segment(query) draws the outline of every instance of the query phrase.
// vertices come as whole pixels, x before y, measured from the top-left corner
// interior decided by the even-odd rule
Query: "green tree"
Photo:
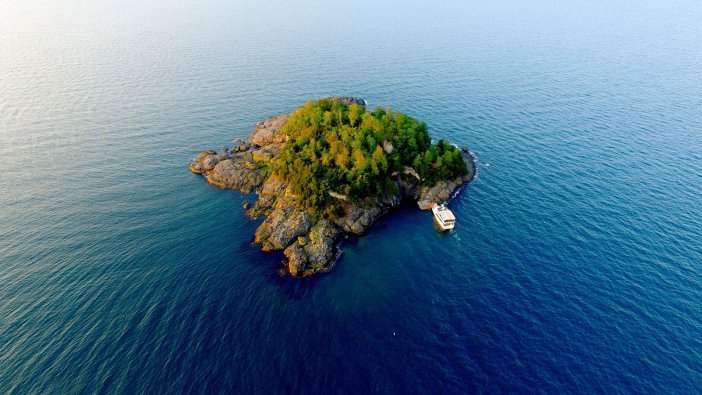
[[[433,146],[424,123],[390,109],[377,108],[370,112],[358,104],[344,105],[337,101],[323,100],[311,101],[294,111],[283,129],[289,138],[273,166],[274,171],[289,183],[295,193],[301,194],[309,207],[327,216],[331,216],[340,210],[339,202],[329,198],[328,192],[333,190],[345,194],[354,201],[372,195],[381,195],[395,192],[397,187],[391,173],[403,170],[405,166],[411,166],[418,172],[426,184],[431,184],[440,179],[452,178],[465,173],[467,169],[460,152],[454,147],[442,140]],[[394,148],[390,154],[385,151],[378,142],[389,142]]]

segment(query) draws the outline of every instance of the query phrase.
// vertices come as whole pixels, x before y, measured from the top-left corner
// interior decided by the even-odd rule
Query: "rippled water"
[[[427,4],[332,4],[328,2],[262,5],[220,3],[37,2],[3,5],[0,15],[0,393],[146,392],[417,392],[684,393],[702,392],[702,10],[700,2],[520,2]],[[374,105],[387,105],[428,122],[432,135],[470,146],[478,154],[478,177],[451,205],[460,223],[450,235],[436,234],[430,214],[405,206],[383,219],[364,237],[347,239],[341,259],[328,275],[302,280],[278,277],[279,253],[262,253],[250,240],[257,223],[247,220],[240,205],[254,197],[214,188],[187,171],[187,163],[202,149],[221,146],[246,135],[257,121],[326,94],[359,95]]]

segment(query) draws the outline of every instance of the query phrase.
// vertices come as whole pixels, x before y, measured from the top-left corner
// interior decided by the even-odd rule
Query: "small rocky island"
[[[252,206],[244,206],[251,218],[267,217],[255,232],[255,242],[261,244],[263,251],[284,250],[287,270],[294,276],[307,276],[328,269],[336,260],[339,240],[346,234],[360,235],[390,209],[407,200],[414,201],[422,211],[449,200],[461,186],[472,180],[475,173],[474,161],[467,148],[459,149],[443,140],[433,144],[424,123],[390,109],[377,108],[369,112],[365,100],[349,97],[329,97],[314,101],[310,101],[290,114],[277,115],[258,123],[248,141],[237,140],[231,148],[223,147],[219,152],[208,150],[201,153],[190,164],[191,172],[203,174],[208,183],[223,188],[258,193],[258,201]]]

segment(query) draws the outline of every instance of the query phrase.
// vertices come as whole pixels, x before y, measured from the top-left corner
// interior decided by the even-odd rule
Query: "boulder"
[[[329,191],[328,194],[332,197],[336,199],[341,200],[348,201],[348,197],[345,195],[331,191]]]
[[[454,180],[448,181],[443,180],[438,182],[432,187],[422,187],[420,190],[420,195],[417,203],[420,209],[425,210],[430,209],[435,204],[442,204],[448,201],[452,196],[457,187],[463,184],[462,177],[459,177]]]
[[[215,151],[211,150],[207,150],[202,152],[191,162],[189,167],[191,172],[199,174],[205,174],[206,175],[214,169],[219,162],[232,157],[225,146],[224,148],[219,154]]]
[[[246,151],[249,147],[249,144],[244,141],[240,139],[238,139],[233,141],[233,145],[230,151],[233,152],[242,152]]]
[[[199,174],[204,174],[214,169],[214,168],[219,161],[225,157],[221,156],[215,152],[211,150],[207,150],[200,153],[191,163],[189,167],[191,172]]]
[[[346,232],[360,235],[379,218],[383,211],[376,205],[371,205],[367,207],[354,205],[350,205],[346,208],[345,216],[334,219],[334,223]]]
[[[271,144],[252,151],[252,159],[257,162],[270,163],[279,156],[282,150],[282,144]]]
[[[276,175],[272,173],[258,190],[259,198],[252,209],[248,212],[250,217],[257,217],[261,215],[265,215],[273,209],[280,195],[284,193],[287,185],[283,180]],[[292,205],[289,204],[283,207],[289,207]]]
[[[293,243],[285,249],[284,254],[288,259],[288,269],[293,276],[297,276],[307,274],[311,274],[319,270],[325,270],[334,263],[336,256],[336,250],[335,246],[340,233],[333,223],[325,219],[321,219],[310,231],[308,235],[299,237],[297,241]]]
[[[391,154],[392,153],[394,148],[392,142],[388,141],[389,140],[384,140],[383,143],[383,149],[387,154]]]
[[[421,181],[421,177],[420,176],[414,168],[412,167],[405,166],[404,169],[403,174],[405,174],[410,175],[416,179],[416,180]]]
[[[252,169],[247,166],[248,162],[239,157],[234,157],[226,160],[219,161],[212,171],[207,174],[208,176],[207,180],[211,184],[221,188],[236,189],[245,193],[249,193],[261,185],[265,180],[268,172],[261,168]]]
[[[259,191],[259,196],[278,195],[286,191],[287,185],[284,180],[275,174],[272,174],[264,183]]]
[[[284,254],[288,260],[287,264],[290,274],[294,276],[298,276],[302,275],[307,268],[309,261],[307,257],[306,252],[304,248],[301,244],[297,243],[293,243],[284,250]]]
[[[279,144],[287,141],[287,136],[282,131],[284,125],[287,121],[289,117],[289,114],[282,114],[267,119],[258,123],[255,128],[255,130],[250,136],[249,141],[251,144],[259,146],[266,146],[270,144]]]
[[[212,155],[209,155],[203,159],[202,164],[202,170],[205,171],[209,171],[213,170],[216,165],[219,161],[219,160],[216,156]]]
[[[316,265],[327,266],[333,262],[335,256],[334,245],[340,233],[330,220],[322,219],[310,230],[308,238],[304,247],[306,251],[310,263],[314,266]]]
[[[267,218],[257,229],[255,235],[255,242],[261,244],[264,251],[281,250],[290,245],[293,240],[302,235],[307,234],[312,224],[312,218],[305,212],[296,208],[277,208],[270,212]]]
[[[366,107],[367,103],[364,99],[360,98],[356,98],[347,96],[328,96],[323,98],[333,101],[337,101],[343,104],[349,105],[351,104],[355,104],[360,105]]]

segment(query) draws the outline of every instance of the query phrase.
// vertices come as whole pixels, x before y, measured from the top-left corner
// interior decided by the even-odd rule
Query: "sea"
[[[702,394],[702,1],[563,1],[547,0],[342,2],[325,0],[251,2],[237,1],[3,1],[0,13],[0,394],[292,393],[464,394],[469,393]],[[458,218],[455,231],[439,234],[430,214],[408,204],[387,214],[363,236],[344,239],[340,258],[329,273],[302,279],[279,275],[282,253],[263,253],[251,238],[261,220],[248,220],[241,205],[257,197],[214,187],[188,171],[188,163],[202,150],[232,145],[232,140],[247,137],[258,121],[327,95],[352,95],[425,121],[432,136],[470,147],[477,160],[477,177],[448,204]]]

